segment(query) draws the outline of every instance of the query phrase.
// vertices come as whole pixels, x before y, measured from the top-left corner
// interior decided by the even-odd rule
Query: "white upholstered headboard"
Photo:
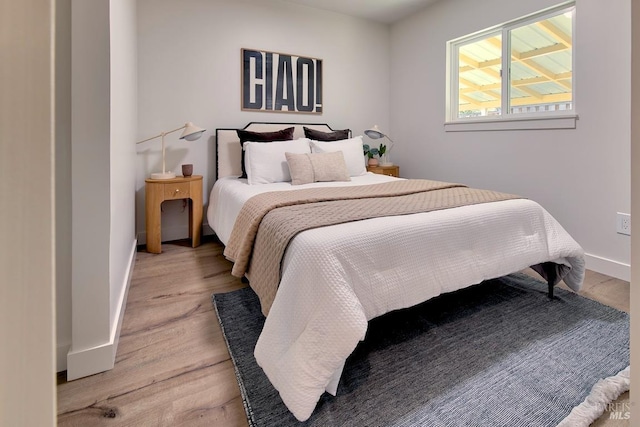
[[[235,128],[217,128],[216,133],[216,179],[228,176],[241,176],[241,148],[240,141]],[[294,127],[294,138],[301,138],[305,136],[303,127],[326,132],[330,132],[334,130],[328,124],[310,123],[284,123],[262,122],[251,122],[241,129],[257,132],[272,132],[291,127]]]

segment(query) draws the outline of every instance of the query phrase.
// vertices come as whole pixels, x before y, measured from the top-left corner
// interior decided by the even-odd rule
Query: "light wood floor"
[[[138,252],[120,337],[115,366],[112,370],[66,383],[64,372],[58,375],[58,425],[63,426],[226,426],[248,426],[233,368],[218,321],[210,300],[211,294],[238,289],[246,285],[230,275],[231,264],[223,258],[221,243],[209,238],[198,249],[189,247],[187,241],[162,244],[163,253],[159,255],[148,254],[143,249]],[[582,295],[629,312],[629,283],[588,271]],[[610,421],[606,412],[593,426],[621,426],[630,424],[622,421]],[[620,401],[628,401],[628,394]]]

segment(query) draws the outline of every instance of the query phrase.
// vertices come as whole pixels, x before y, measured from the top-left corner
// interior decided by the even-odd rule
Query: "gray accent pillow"
[[[285,155],[289,168],[292,180],[292,185],[298,185],[316,182],[351,181],[343,153],[339,151],[325,153],[310,153],[299,154],[286,152]]]

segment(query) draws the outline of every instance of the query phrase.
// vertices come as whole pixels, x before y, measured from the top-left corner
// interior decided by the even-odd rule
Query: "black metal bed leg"
[[[545,273],[548,285],[548,293],[549,299],[554,299],[554,287],[556,282],[557,276],[557,267],[555,263],[550,262],[546,262],[542,264],[542,266]]]

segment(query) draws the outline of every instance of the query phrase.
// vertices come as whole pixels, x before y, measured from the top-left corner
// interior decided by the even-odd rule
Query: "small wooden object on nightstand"
[[[386,166],[382,166],[378,165],[380,166],[367,166],[367,171],[372,172],[378,174],[382,174],[390,176],[399,177],[399,167],[398,165]]]
[[[203,177],[199,175],[194,175],[189,177],[179,177],[160,180],[146,179],[145,193],[146,197],[146,244],[147,252],[158,254],[162,252],[161,245],[161,204],[166,200],[189,199],[189,235],[192,241],[192,247],[199,247],[202,230],[203,206],[202,186]]]

